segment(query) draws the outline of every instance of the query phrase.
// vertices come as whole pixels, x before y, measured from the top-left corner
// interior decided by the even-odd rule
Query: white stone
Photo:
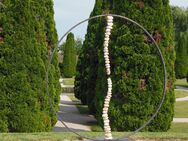
[[[110,81],[106,82],[109,84],[107,85],[112,85],[112,82]]]
[[[110,61],[109,57],[105,60]]]
[[[113,26],[113,23],[107,23],[108,26]]]
[[[109,123],[111,121],[107,120],[104,120],[104,123]],[[109,126],[108,124],[107,126]]]
[[[105,36],[110,36],[111,34],[111,32],[107,32],[106,31]]]
[[[110,118],[106,117],[103,117],[103,120],[108,120]]]
[[[107,69],[108,76],[109,75],[110,75],[111,72],[110,69]]]
[[[107,128],[105,129],[110,128],[110,125],[104,127]]]
[[[108,85],[108,88],[112,88],[112,85]]]
[[[111,130],[111,128],[107,127],[109,128],[105,128],[105,131],[108,131],[108,134]]]
[[[103,51],[104,53],[108,53],[108,50],[104,49]]]
[[[108,84],[108,86],[112,86],[112,82],[109,81]]]
[[[113,20],[107,20],[107,23],[113,23]]]
[[[104,107],[108,108],[109,106],[109,104],[105,104]]]
[[[103,49],[108,51],[108,47],[103,47],[105,48]]]
[[[109,37],[105,37],[104,40],[109,40],[110,38]]]
[[[105,129],[104,127],[105,131],[109,131],[110,133],[111,129],[110,127],[106,127]]]
[[[111,29],[106,29],[106,32],[111,32]]]
[[[108,81],[108,84],[112,84],[112,83],[111,79],[106,81]]]
[[[112,18],[110,17],[106,19],[108,20],[106,21],[113,21],[113,16]]]
[[[103,111],[108,111],[108,108],[103,108]]]
[[[108,98],[107,97],[106,101],[110,102],[110,99]]]
[[[106,66],[106,70],[110,69],[110,66]]]
[[[111,99],[112,93],[111,92],[107,92],[107,94],[106,98],[107,98]]]
[[[110,64],[110,61],[106,60],[105,61],[106,64]]]
[[[103,111],[103,114],[107,114],[109,112],[107,111]]]
[[[106,38],[110,38],[110,35],[105,35],[105,39]],[[109,40],[110,40],[111,39],[109,39]]]
[[[109,44],[109,41],[104,41],[104,44]]]
[[[104,55],[104,58],[109,58],[109,56],[108,55]]]
[[[108,75],[110,75],[112,73],[108,71],[107,74]]]
[[[106,79],[109,81],[111,81],[111,78]]]
[[[104,123],[104,126],[108,126],[110,124],[108,123]]]
[[[114,28],[111,26],[107,26],[106,29],[110,29],[110,30]]]
[[[111,92],[112,90],[112,88],[108,88],[108,91]]]
[[[105,41],[103,45],[105,46],[103,47],[108,47],[108,45],[110,44]]]
[[[105,135],[105,140],[112,140],[113,139],[112,136],[107,135],[106,137]]]
[[[113,16],[107,16],[107,20],[108,19],[112,20],[113,18]]]

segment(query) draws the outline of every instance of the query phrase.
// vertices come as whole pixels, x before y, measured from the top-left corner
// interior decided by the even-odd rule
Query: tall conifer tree
[[[49,131],[56,122],[56,117],[54,109],[57,110],[59,98],[59,87],[58,82],[59,74],[58,67],[56,67],[56,57],[52,65],[55,71],[51,71],[51,77],[49,81],[49,87],[52,100],[52,105],[49,101],[46,91],[46,73],[48,62],[48,48],[50,47],[55,48],[57,41],[57,35],[55,29],[53,18],[53,2],[50,0],[45,1],[45,4],[42,0],[32,1],[28,0],[23,2],[22,0],[15,1],[13,0],[3,0],[2,2],[4,6],[1,10],[0,15],[0,26],[1,30],[0,35],[1,39],[0,44],[0,114],[0,132],[26,132]]]
[[[73,33],[69,33],[67,37],[67,38],[64,48],[64,52],[63,67],[63,73],[64,77],[70,78],[74,76],[75,76],[76,66],[76,46],[75,42],[74,35]]]
[[[175,64],[176,78],[180,78],[178,79],[185,78],[187,76],[188,68],[188,48],[187,44],[188,46],[187,40],[188,42],[188,36],[187,36],[188,34],[185,34],[188,32],[184,32],[180,34],[179,41],[177,43],[176,60]]]
[[[126,131],[134,130],[143,125],[156,109],[162,97],[163,76],[162,65],[154,45],[141,29],[128,22],[115,18],[110,43],[110,57],[112,67],[113,95],[110,105],[110,110],[109,112],[111,124],[113,130]],[[97,0],[96,5],[91,15],[107,13],[113,13],[128,17],[142,24],[153,36],[156,41],[159,45],[165,58],[165,60],[167,67],[167,95],[163,106],[158,115],[145,130],[154,131],[167,131],[170,127],[171,122],[173,118],[174,109],[174,63],[175,57],[173,39],[173,28],[171,12],[168,0],[156,0],[152,2],[148,0],[142,1],[120,0],[113,0],[109,1],[105,0]],[[83,46],[83,52],[80,58],[95,55],[95,58],[90,58],[84,60],[80,59],[80,62],[77,68],[78,72],[77,78],[75,84],[77,84],[75,89],[76,95],[88,104],[94,106],[89,110],[96,112],[96,116],[100,124],[103,125],[102,118],[102,111],[104,98],[107,90],[105,69],[104,65],[103,52],[104,28],[107,22],[103,19],[94,24],[91,21],[88,26],[88,32],[84,43],[91,43],[90,49],[88,46]],[[87,70],[96,70],[97,74],[94,75]],[[84,61],[89,59],[91,61],[85,65]],[[100,2],[101,6],[97,6]],[[92,83],[93,85],[86,86]],[[94,77],[87,77],[91,75]],[[95,39],[99,36],[98,40]]]

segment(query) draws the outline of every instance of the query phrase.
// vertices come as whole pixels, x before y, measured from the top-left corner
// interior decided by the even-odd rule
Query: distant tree
[[[65,42],[64,49],[64,53],[63,68],[63,73],[64,77],[70,78],[74,76],[76,72],[76,51],[75,44],[74,35],[73,33],[69,33],[67,37],[66,44]]]
[[[79,55],[81,51],[83,45],[83,41],[81,37],[80,39],[79,36],[75,41],[75,45],[77,53],[77,55]]]
[[[181,78],[185,78],[187,73],[186,71],[188,70],[187,67],[187,61],[186,63],[188,56],[188,44],[187,40],[188,36],[188,10],[184,9],[185,8],[176,7],[172,7],[172,11],[174,22],[175,37],[176,47],[176,62],[175,64],[176,78],[180,79]]]
[[[175,36],[175,41],[178,41],[181,33],[186,31],[188,28],[188,10],[185,9],[180,7],[172,7],[172,12],[174,24]]]
[[[187,48],[188,50],[187,46],[188,36],[187,37],[188,33],[187,35],[185,31],[184,33],[181,33],[179,38],[179,42],[178,40],[177,45],[176,57],[177,57],[175,64],[176,78],[180,79],[185,78],[186,78],[186,77],[188,70],[188,55]]]

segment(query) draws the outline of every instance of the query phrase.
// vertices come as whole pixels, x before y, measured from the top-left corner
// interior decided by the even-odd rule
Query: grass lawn
[[[187,83],[186,79],[177,79],[175,83],[176,86],[183,86],[188,87],[188,83]]]
[[[68,140],[70,141],[81,140],[83,139],[79,137],[72,133],[68,132],[54,133],[56,132],[50,132],[48,133],[20,133],[14,134],[16,133],[11,134],[7,133],[3,134],[0,134],[0,141],[63,141]],[[145,132],[139,133],[133,136],[132,138],[135,139],[143,139],[146,141],[184,141],[188,140],[188,124],[180,125],[182,124],[173,124],[171,129],[167,132]],[[103,136],[103,132],[80,132],[81,134],[91,138],[101,137]],[[121,137],[126,135],[127,134],[129,133],[125,132],[113,132],[113,136],[116,137]]]
[[[66,85],[74,85],[74,80],[76,79],[72,78],[64,78],[63,80],[63,84]]]
[[[172,123],[171,129],[167,132],[171,133],[169,132],[178,133],[187,133],[188,135],[188,123]]]
[[[175,105],[175,117],[178,118],[188,118],[188,101],[178,101],[180,102],[176,102]]]
[[[176,98],[180,98],[188,96],[188,92],[176,90],[175,92],[175,96]]]

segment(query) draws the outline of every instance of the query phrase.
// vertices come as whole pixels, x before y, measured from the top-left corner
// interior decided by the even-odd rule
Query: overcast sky
[[[95,0],[54,0],[55,19],[56,23],[56,27],[58,32],[59,38],[68,30],[74,25],[78,23],[78,22],[88,18],[94,6],[94,4]],[[87,23],[84,24],[79,26],[72,32],[74,33],[76,37],[79,37],[84,38],[85,32],[86,34]],[[170,0],[170,4],[176,6],[184,7],[188,7],[188,0]]]

